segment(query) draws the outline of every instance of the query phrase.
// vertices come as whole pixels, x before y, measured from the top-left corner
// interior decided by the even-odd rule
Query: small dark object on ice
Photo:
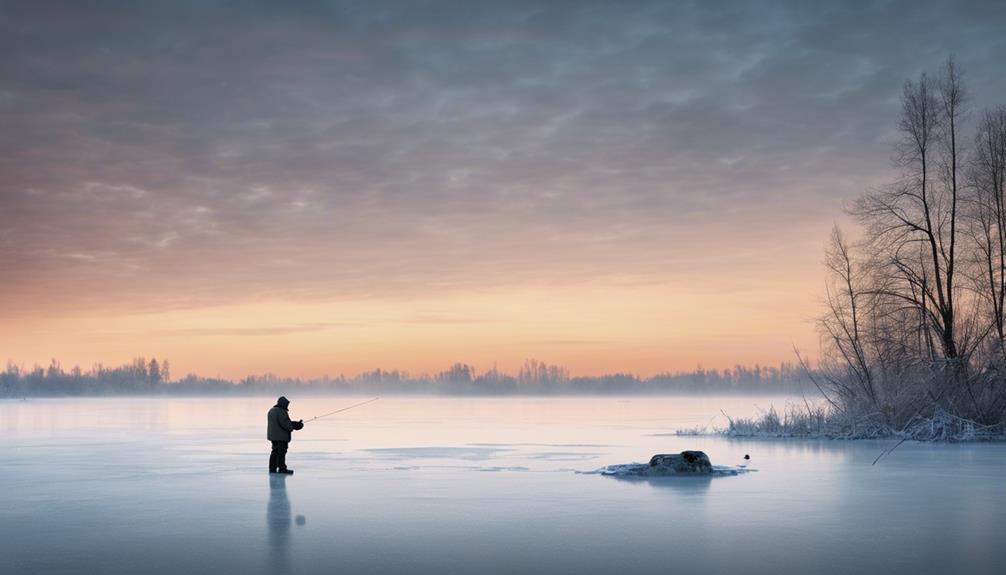
[[[711,474],[713,470],[711,463],[707,455],[701,451],[684,451],[679,454],[658,454],[653,456],[648,464],[653,471],[660,473],[673,474]]]
[[[751,458],[749,454],[745,454],[743,458],[746,460],[750,460]]]
[[[269,472],[273,474],[278,474],[293,475],[294,471],[291,469],[284,469],[282,470],[274,470]]]
[[[602,468],[594,472],[602,475],[626,479],[641,478],[696,477],[735,476],[749,471],[744,464],[738,467],[713,466],[705,453],[701,451],[684,451],[678,454],[658,454],[653,456],[648,463],[637,463],[610,465]]]

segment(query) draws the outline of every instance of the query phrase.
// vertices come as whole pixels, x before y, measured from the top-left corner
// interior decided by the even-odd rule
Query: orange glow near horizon
[[[825,50],[813,31],[832,28],[834,15],[802,7],[707,9],[704,3],[651,6],[497,6],[444,16],[435,10],[384,8],[378,18],[365,9],[248,10],[245,6],[186,4],[177,15],[118,7],[107,15],[79,2],[33,10],[29,1],[10,21],[0,102],[0,358],[20,365],[119,366],[138,357],[168,359],[174,379],[190,374],[235,379],[269,372],[284,377],[353,376],[376,369],[434,375],[457,362],[516,374],[527,358],[565,367],[574,375],[671,372],[795,361],[794,347],[813,359],[819,350],[814,324],[824,287],[823,248],[836,221],[854,238],[843,208],[864,192],[897,181],[899,169],[888,161],[899,138],[897,104],[903,81],[936,64],[933,54],[900,40],[870,53]],[[982,40],[955,46],[955,56],[973,82],[974,112],[997,105],[1005,82],[992,28]],[[918,25],[874,18],[876,38],[914,37]],[[974,16],[950,9],[933,22]]]
[[[377,368],[405,370],[413,374],[433,374],[456,362],[472,364],[480,372],[496,366],[505,372],[516,372],[525,359],[533,358],[567,367],[574,376],[624,372],[647,376],[659,372],[748,365],[771,365],[794,360],[793,345],[813,353],[817,343],[809,319],[815,312],[815,289],[807,282],[748,280],[742,288],[717,290],[688,285],[595,283],[588,286],[545,286],[473,291],[441,297],[395,298],[321,302],[272,300],[159,312],[15,318],[0,335],[0,347],[13,362],[45,365],[54,357],[67,368],[77,364],[86,369],[95,364],[118,365],[139,356],[169,359],[174,379],[189,373],[233,379],[265,373],[304,378],[355,374]]]

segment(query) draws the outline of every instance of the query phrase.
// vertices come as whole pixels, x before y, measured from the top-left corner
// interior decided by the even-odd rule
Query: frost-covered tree
[[[925,418],[942,414],[983,424],[998,424],[1006,413],[1004,317],[1006,286],[1006,211],[1002,200],[1006,159],[1006,112],[988,111],[979,123],[974,150],[966,154],[961,136],[967,116],[968,97],[959,68],[951,57],[936,78],[924,74],[904,86],[897,126],[901,135],[894,164],[901,170],[898,179],[861,197],[851,210],[863,226],[863,240],[852,247],[836,229],[825,256],[829,277],[825,313],[821,320],[823,389],[838,410],[892,429],[903,429]]]

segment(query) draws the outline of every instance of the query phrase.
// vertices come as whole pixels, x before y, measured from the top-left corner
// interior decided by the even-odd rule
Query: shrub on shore
[[[939,410],[928,416],[917,416],[900,429],[893,428],[884,422],[883,418],[860,415],[842,414],[827,406],[800,406],[789,404],[780,416],[774,405],[759,416],[751,418],[728,418],[728,426],[717,432],[729,437],[750,438],[864,439],[879,439],[896,438],[923,441],[944,441],[949,442],[1006,440],[1006,428],[1001,424],[985,425]],[[686,431],[679,435],[693,435],[701,433]]]

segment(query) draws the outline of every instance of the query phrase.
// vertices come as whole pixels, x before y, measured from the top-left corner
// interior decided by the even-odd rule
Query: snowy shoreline
[[[916,416],[904,429],[895,429],[869,418],[861,418],[831,413],[821,408],[801,408],[788,404],[785,412],[781,416],[773,406],[756,418],[733,418],[723,412],[729,423],[727,427],[717,428],[698,427],[676,430],[673,435],[682,437],[697,436],[717,436],[730,438],[759,439],[859,440],[910,440],[932,443],[973,443],[1006,441],[1006,429],[1001,425],[983,425],[940,411],[929,417]]]

